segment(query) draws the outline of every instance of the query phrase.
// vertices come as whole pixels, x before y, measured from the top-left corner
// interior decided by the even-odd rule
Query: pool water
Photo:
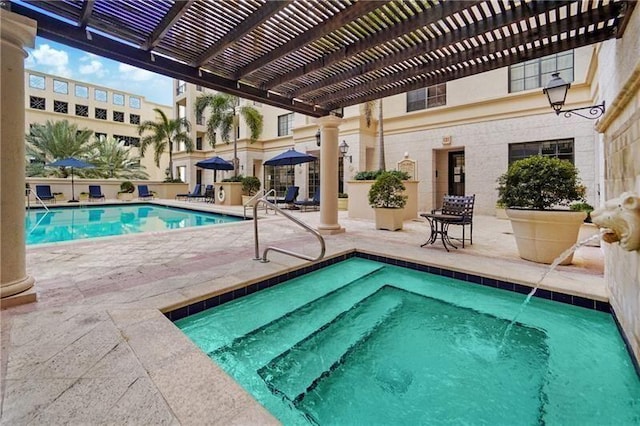
[[[238,217],[211,213],[207,213],[155,205],[139,205],[79,207],[67,208],[50,208],[48,212],[40,209],[32,209],[27,211],[25,222],[26,244],[30,245],[138,233],[219,224],[244,220]]]
[[[513,425],[518,424],[640,424],[640,380],[610,314],[533,298],[505,337],[505,331],[520,308],[524,295],[353,257],[348,260],[177,321],[176,325],[284,424],[366,425],[465,424]]]

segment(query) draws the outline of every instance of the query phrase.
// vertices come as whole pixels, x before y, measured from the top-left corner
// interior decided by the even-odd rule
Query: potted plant
[[[249,204],[249,200],[260,190],[261,184],[260,180],[254,176],[247,176],[242,179],[242,204],[245,205],[253,206],[254,203]]]
[[[507,207],[506,213],[511,221],[520,257],[524,259],[547,264],[553,263],[559,255],[576,243],[580,226],[587,214],[583,211],[572,211],[565,207],[575,201],[583,201],[585,189],[581,184],[576,167],[567,161],[545,156],[533,156],[513,162],[507,171],[498,180],[499,201]],[[571,264],[573,253],[563,259],[560,264]]]
[[[384,229],[393,231],[402,229],[403,223],[403,209],[407,201],[407,196],[403,194],[405,187],[402,181],[396,174],[389,172],[383,172],[378,175],[376,180],[371,187],[368,194],[369,205],[374,209],[375,217],[376,229]]]
[[[125,201],[129,201],[133,199],[133,193],[135,189],[134,185],[129,181],[123,181],[120,186],[120,190],[117,195],[117,199]]]
[[[79,196],[79,200],[82,201],[88,201],[89,199],[89,193],[87,192],[81,192]]]
[[[595,208],[589,204],[585,202],[578,202],[570,205],[570,210],[575,211],[581,211],[586,213],[586,217],[581,225],[578,238],[579,241],[584,241],[593,237],[594,235],[599,234],[599,230],[597,226],[592,223],[591,217],[591,213]],[[591,246],[598,247],[600,246],[600,239],[594,239],[585,245]]]
[[[338,210],[344,211],[348,210],[348,194],[346,193],[338,193]]]
[[[54,197],[56,201],[64,201],[65,199],[65,197],[63,193],[61,192],[53,192],[52,194]]]

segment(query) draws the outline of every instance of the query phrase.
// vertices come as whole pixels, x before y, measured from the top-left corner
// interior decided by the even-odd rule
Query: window
[[[54,79],[53,87],[53,91],[56,93],[64,94],[68,94],[68,82]]]
[[[76,104],[75,107],[75,115],[77,116],[88,117],[89,115],[89,107],[86,105],[82,105]]]
[[[407,112],[414,111],[446,105],[446,83],[433,85],[428,87],[407,92]]]
[[[102,138],[106,139],[107,138],[107,134],[105,133],[94,132],[96,139],[100,140]]]
[[[141,102],[140,98],[131,96],[130,98],[129,96],[129,105],[131,108],[140,109],[141,107]]]
[[[105,109],[99,108],[95,108],[95,118],[97,119],[106,120],[107,118],[107,110]]]
[[[116,135],[112,136],[118,141],[122,141],[123,142],[125,146],[130,146],[139,147],[140,143],[140,138],[138,137],[127,136],[121,135]]]
[[[46,106],[46,102],[45,98],[30,96],[30,108],[35,109],[41,110],[45,110]]]
[[[68,114],[68,104],[67,102],[54,100],[54,112]]]
[[[118,122],[124,122],[124,118],[125,116],[124,112],[117,111],[113,111],[113,121]]]
[[[186,92],[186,83],[181,81],[179,81],[176,91],[176,95],[180,95]]]
[[[282,136],[289,135],[292,133],[294,113],[290,113],[284,115],[278,116],[278,136]]]
[[[140,115],[136,114],[130,114],[130,124],[139,125],[140,123]]]
[[[574,138],[569,138],[567,139],[563,139],[543,141],[509,144],[509,164],[517,160],[526,158],[531,156],[540,155],[554,157],[569,161],[573,164],[574,162]]]
[[[201,92],[203,91],[203,86],[200,85],[196,85],[196,91]]]
[[[95,89],[94,94],[95,101],[96,100],[102,102],[107,102],[107,91],[99,89]]]
[[[202,142],[203,138],[201,137],[197,137],[196,140],[196,150],[200,150],[204,149],[201,147],[203,146]]]
[[[204,120],[203,116],[201,112],[196,112],[196,124],[198,125],[202,125],[204,124]]]
[[[547,56],[537,59],[531,60],[518,64],[509,67],[509,90],[511,93],[544,87],[551,78],[551,74],[555,72],[559,72],[561,77],[568,82],[574,81],[574,57],[573,50],[564,52]]]
[[[113,93],[112,97],[114,106],[115,105],[124,106],[124,95],[119,93]]]
[[[29,76],[29,87],[37,89],[44,90],[46,86],[45,77],[43,76],[31,74]]]
[[[75,87],[75,95],[76,97],[87,98],[89,97],[89,90],[87,86],[80,85],[76,84]]]

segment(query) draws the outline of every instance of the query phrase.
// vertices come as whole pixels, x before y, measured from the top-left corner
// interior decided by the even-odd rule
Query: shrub
[[[168,177],[162,182],[167,183],[184,183],[180,178],[176,178],[172,179],[169,177]]]
[[[406,189],[400,178],[395,173],[389,172],[381,172],[371,188],[368,195],[369,203],[373,208],[403,208],[406,204],[407,200],[407,196],[401,193]]]
[[[237,175],[239,176],[233,176],[228,178],[222,179],[222,182],[242,182],[243,180],[244,179],[242,175]]]
[[[499,202],[510,208],[525,208],[539,210],[549,209],[558,206],[567,206],[574,201],[583,201],[585,189],[581,184],[576,167],[568,161],[544,156],[532,156],[515,162],[510,165],[508,171],[498,179]]]
[[[401,180],[408,180],[410,176],[406,172],[395,170],[386,172],[382,170],[377,170],[375,171],[362,171],[355,174],[354,180],[375,180],[383,173],[390,173],[396,176]]]
[[[338,193],[338,198],[348,198],[348,194],[346,193]]]
[[[589,204],[585,202],[578,202],[580,203],[575,203],[570,205],[569,207],[571,211],[583,211],[587,213],[587,215],[585,219],[584,218],[584,222],[588,223],[592,223],[590,214],[594,209],[594,207]]]
[[[133,193],[135,189],[134,185],[129,181],[125,181],[121,183],[119,193]]]
[[[261,186],[261,182],[257,177],[251,176],[247,176],[242,179],[242,191],[244,195],[251,196],[255,195],[259,191]]]

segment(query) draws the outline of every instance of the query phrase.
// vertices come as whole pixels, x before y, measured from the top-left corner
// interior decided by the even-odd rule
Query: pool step
[[[272,392],[295,402],[303,397],[305,393],[337,367],[353,348],[357,347],[375,333],[402,305],[404,299],[388,286],[383,286],[379,290],[358,302],[353,308],[340,314],[330,322],[271,361],[257,371]]]
[[[233,363],[247,363],[249,367],[257,370],[292,346],[286,342],[299,342],[303,340],[316,330],[334,321],[337,317],[353,307],[355,302],[367,297],[376,292],[380,286],[371,284],[380,282],[381,276],[385,271],[384,267],[380,267],[355,280],[311,301],[233,341],[229,344],[208,353],[209,356],[222,361],[226,364]],[[322,311],[322,315],[317,314]]]

